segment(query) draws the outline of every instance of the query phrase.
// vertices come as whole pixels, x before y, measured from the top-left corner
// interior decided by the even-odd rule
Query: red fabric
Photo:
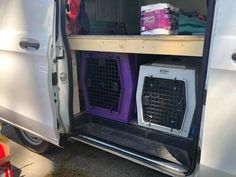
[[[0,165],[0,169],[1,167],[0,171],[4,171],[3,172],[5,176],[6,177],[13,177],[13,175],[10,162],[8,161],[9,162],[4,162],[4,163]],[[5,157],[9,155],[9,150],[8,146],[4,144],[0,144],[0,160],[4,159]]]
[[[2,144],[0,144],[0,160],[4,158],[5,156],[4,148]]]
[[[203,15],[199,15],[198,18],[200,20],[206,21],[206,17]]]
[[[76,33],[74,32],[79,32],[81,27],[77,26],[77,20],[80,13],[80,6],[81,0],[68,0],[67,2],[69,6],[69,12],[67,13],[68,23],[68,31],[69,35]]]

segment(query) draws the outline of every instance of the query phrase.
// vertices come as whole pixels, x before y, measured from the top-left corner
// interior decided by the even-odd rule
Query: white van
[[[236,0],[230,0],[162,0],[131,0],[127,1],[117,0],[86,0],[86,12],[89,18],[97,19],[101,21],[124,21],[128,31],[139,29],[139,22],[141,6],[160,2],[169,3],[187,11],[197,11],[208,16],[205,35],[161,35],[141,36],[131,32],[121,36],[112,34],[102,35],[67,35],[67,23],[66,14],[69,8],[66,0],[0,0],[0,119],[14,126],[25,145],[34,151],[40,153],[46,152],[52,144],[61,146],[64,138],[82,142],[101,149],[171,176],[225,177],[236,176],[236,113],[234,106],[236,102],[236,43]],[[146,58],[155,64],[145,64],[140,67],[139,81],[137,81],[133,90],[127,89],[131,92],[137,89],[136,97],[137,107],[133,111],[132,119],[123,122],[109,119],[93,110],[96,104],[104,104],[103,99],[114,103],[113,97],[109,97],[110,92],[104,92],[100,89],[104,82],[99,82],[97,89],[93,90],[93,94],[102,93],[104,98],[95,100],[95,96],[87,98],[85,93],[86,75],[82,71],[89,68],[82,64],[83,55],[88,55],[87,59],[96,57],[94,53],[114,53],[126,56],[132,55],[137,62]],[[179,65],[190,64],[196,76],[191,80],[187,80],[188,73],[182,76],[182,82],[178,82],[176,71],[171,74],[175,79],[174,83],[187,84],[187,86],[183,86],[185,97],[182,102],[183,110],[192,111],[191,113],[182,112],[185,118],[180,125],[186,124],[183,132],[174,126],[180,115],[174,116],[170,128],[162,127],[170,122],[163,122],[162,126],[155,125],[155,121],[152,116],[141,118],[149,106],[151,94],[143,97],[142,89],[147,86],[154,87],[153,85],[139,85],[148,74],[151,82],[159,70],[166,77],[172,69],[185,70],[182,66],[176,68],[173,63]],[[113,90],[125,90],[125,83],[119,85],[113,84]],[[119,108],[124,104],[129,107],[128,101],[135,101],[135,97],[126,97],[127,101],[120,104]],[[107,115],[115,112],[114,104]],[[166,110],[165,115],[167,119],[170,114]],[[162,64],[165,60],[169,61],[168,65]],[[153,110],[157,106],[152,102]],[[129,76],[127,72],[123,80]],[[97,64],[104,65],[104,61]],[[134,77],[138,78],[138,71]],[[149,113],[155,115],[156,111]],[[145,118],[149,120],[145,124]],[[154,71],[153,75],[148,72]],[[191,90],[190,86],[196,88]]]

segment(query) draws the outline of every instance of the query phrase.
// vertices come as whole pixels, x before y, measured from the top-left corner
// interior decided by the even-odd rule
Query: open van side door
[[[55,43],[56,6],[54,0],[1,0],[0,3],[0,84],[0,119],[17,127],[35,134],[52,143],[57,145],[59,144],[58,117],[56,110],[58,100],[54,98],[58,95],[57,94],[53,85],[57,83],[56,75],[53,76],[53,60],[56,54]]]
[[[212,170],[213,173],[203,174],[200,176],[222,176],[226,177],[228,172],[229,176],[236,176],[236,135],[236,131],[235,127],[236,123],[236,22],[236,15],[235,10],[236,4],[236,0],[217,0],[216,5],[213,29],[208,76],[208,80],[207,97],[204,123],[203,138],[203,142],[201,164],[206,167]],[[221,174],[222,171],[225,174]]]

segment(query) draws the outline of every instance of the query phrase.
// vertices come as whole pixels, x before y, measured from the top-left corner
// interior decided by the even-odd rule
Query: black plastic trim
[[[52,85],[55,86],[58,84],[58,77],[56,72],[55,72],[53,73],[52,74]]]
[[[207,94],[207,90],[205,88],[204,93],[204,103],[202,104],[206,105]]]
[[[55,30],[56,34],[56,42],[58,40],[59,34],[59,1],[57,0],[55,0],[56,6],[56,32]]]
[[[201,128],[202,119],[202,115],[204,103],[204,96],[205,92],[206,80],[208,68],[209,59],[210,47],[212,35],[212,31],[214,18],[215,6],[216,0],[209,0],[208,3],[208,13],[207,17],[208,17],[205,37],[202,66],[201,67],[200,79],[199,84],[198,91],[199,89],[199,96],[197,97],[196,116],[196,132],[194,136],[194,144],[193,155],[192,164],[190,170],[186,173],[186,177],[194,173],[197,163],[199,156],[198,150],[199,146],[199,139]]]

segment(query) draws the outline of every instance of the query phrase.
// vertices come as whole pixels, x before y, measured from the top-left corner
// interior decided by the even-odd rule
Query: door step
[[[139,164],[150,168],[166,174],[169,175],[174,176],[178,175],[179,176],[184,176],[187,171],[187,169],[183,166],[182,165],[166,161],[161,159],[149,157],[146,156],[133,151],[103,140],[89,136],[81,134],[78,135],[73,137],[70,137],[71,140],[79,141],[92,146],[100,149],[118,156],[129,160]]]

